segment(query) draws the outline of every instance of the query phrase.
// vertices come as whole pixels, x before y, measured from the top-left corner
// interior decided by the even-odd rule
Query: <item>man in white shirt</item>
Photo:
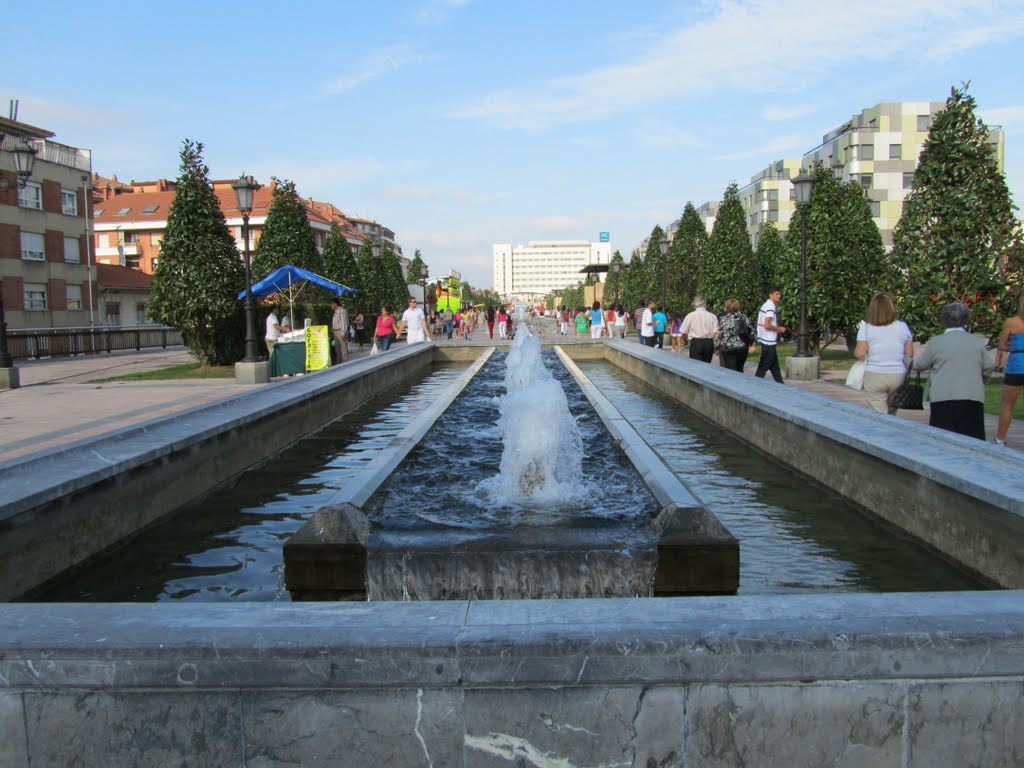
[[[268,316],[266,320],[266,327],[265,340],[268,350],[268,356],[272,352],[274,347],[281,335],[286,330],[280,322],[277,313],[279,309],[278,305],[272,305]]]
[[[429,330],[423,311],[417,305],[417,300],[413,297],[409,297],[407,310],[405,310],[399,323],[396,335],[401,335],[402,331],[407,331],[407,344],[421,343],[425,341],[431,341]]]
[[[696,359],[708,363],[712,361],[714,354],[714,340],[718,333],[719,327],[717,316],[707,310],[705,297],[697,295],[693,301],[694,311],[686,315],[680,328],[684,345],[689,339],[689,354],[691,359]]]
[[[656,345],[655,328],[655,322],[653,316],[656,302],[650,301],[646,309],[644,309],[641,318],[640,336],[646,347],[653,347]]]
[[[777,315],[776,308],[777,302],[781,300],[781,292],[776,286],[770,286],[768,292],[768,298],[760,308],[758,313],[757,328],[757,337],[762,349],[755,376],[762,378],[770,371],[775,381],[779,383],[784,383],[778,360],[776,347],[778,342],[778,334],[786,331],[786,326],[776,325]]]
[[[348,339],[349,319],[346,309],[343,307],[339,298],[335,298],[331,300],[331,306],[333,311],[331,327],[335,342],[335,360],[336,364],[347,361],[348,357]]]

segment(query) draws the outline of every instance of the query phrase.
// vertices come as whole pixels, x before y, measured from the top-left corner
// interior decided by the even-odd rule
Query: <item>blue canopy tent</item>
[[[295,320],[293,308],[294,300],[294,286],[304,281],[318,285],[331,291],[339,296],[354,295],[356,290],[332,281],[307,270],[289,265],[284,265],[254,284],[250,288],[254,296],[266,296],[276,293],[286,293],[289,297],[289,314],[294,324]],[[243,290],[238,295],[238,299],[244,299],[247,292]]]

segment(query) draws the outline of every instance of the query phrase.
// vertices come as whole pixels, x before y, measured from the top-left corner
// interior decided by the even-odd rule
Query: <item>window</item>
[[[41,261],[45,260],[45,252],[44,237],[41,233],[21,232],[21,258],[28,260],[37,260]]]
[[[160,207],[156,204],[152,204],[147,206],[142,209],[142,213],[148,214],[153,213]]]
[[[68,310],[80,310],[83,308],[82,303],[82,288],[81,284],[74,285],[66,284],[66,302]]]
[[[159,249],[162,243],[161,239],[162,235],[154,233],[150,236],[150,240],[151,244],[154,248]]]
[[[125,216],[131,211],[131,207],[125,207],[117,210],[114,215],[119,216]]]
[[[20,207],[42,210],[42,189],[40,183],[28,181],[24,188],[19,188],[18,197],[18,203]]]
[[[860,160],[874,160],[874,149],[873,144],[865,144],[860,146]]]
[[[768,191],[768,200],[771,202],[778,202],[778,189],[773,189]]]
[[[104,248],[110,248],[110,238],[109,234],[100,234],[98,240],[99,238],[99,247]]]
[[[139,241],[137,232],[123,232],[123,243],[127,245],[128,244],[137,244]]]
[[[873,174],[866,173],[860,175],[860,183],[862,187],[866,190],[870,189],[873,184]]]
[[[93,214],[94,218],[103,215],[104,211],[104,209],[96,209]]]
[[[903,180],[902,185],[904,189],[911,189],[913,186],[914,172],[904,172],[903,175]]]
[[[893,159],[897,160],[902,159],[902,144],[889,144],[889,159]]]
[[[120,325],[120,304],[116,303],[105,303],[105,312],[104,323],[107,325]]]
[[[66,237],[64,239],[64,261],[68,263],[80,263],[80,244],[78,238]]]
[[[75,191],[61,188],[61,201],[62,213],[65,215],[78,216],[78,197]]]
[[[928,132],[931,124],[931,120],[929,115],[918,115],[917,118],[917,131],[922,132]]]
[[[24,308],[26,311],[35,310],[47,310],[47,305],[46,284],[24,283]]]
[[[136,303],[136,323],[140,325],[147,323],[146,314],[146,303]]]

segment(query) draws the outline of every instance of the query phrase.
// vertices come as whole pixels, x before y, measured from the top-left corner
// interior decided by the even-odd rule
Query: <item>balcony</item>
[[[45,139],[28,139],[29,143],[37,149],[36,160],[55,164],[85,172],[91,172],[91,150],[75,148]],[[10,151],[21,138],[16,136],[5,136],[0,144],[0,148]]]

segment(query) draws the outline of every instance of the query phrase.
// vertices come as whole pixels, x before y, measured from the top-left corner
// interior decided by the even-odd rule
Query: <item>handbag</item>
[[[866,367],[866,360],[857,360],[851,367],[845,382],[846,386],[850,387],[856,390],[862,390],[864,375]]]
[[[916,372],[916,380],[912,383],[910,380],[911,374],[914,372],[912,366],[908,370],[903,384],[898,387],[892,398],[892,407],[899,409],[910,410],[923,410],[923,401],[924,387],[921,382],[921,376],[919,371]]]

